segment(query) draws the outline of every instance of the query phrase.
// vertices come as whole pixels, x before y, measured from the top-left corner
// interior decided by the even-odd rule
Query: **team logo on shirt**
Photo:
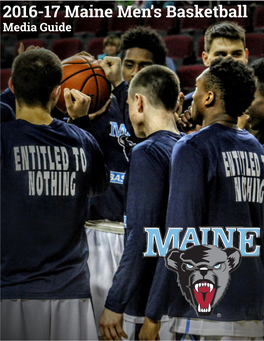
[[[233,247],[231,248],[221,249],[213,245],[195,245],[183,251],[175,248],[168,251],[165,257],[165,263],[167,268],[175,272],[178,274],[177,278],[178,284],[185,298],[195,310],[198,317],[210,316],[218,303],[223,297],[228,287],[230,280],[230,273],[238,268],[241,262],[241,254],[239,250]]]
[[[127,161],[129,161],[129,156],[130,152],[132,149],[136,144],[129,140],[127,136],[123,134],[118,137],[118,142],[121,147],[122,145],[123,151],[123,153]]]

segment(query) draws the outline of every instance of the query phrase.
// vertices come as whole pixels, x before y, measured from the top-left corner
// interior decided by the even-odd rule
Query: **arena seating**
[[[58,57],[62,60],[67,58],[75,54],[80,53],[83,49],[83,45],[81,40],[77,38],[63,38],[65,39],[60,39],[53,42],[51,46],[51,51],[58,55]]]
[[[102,54],[103,52],[103,43],[104,37],[98,37],[100,38],[95,38],[89,41],[87,47],[87,52],[94,56],[96,58],[98,54]]]
[[[168,48],[168,57],[172,58],[174,62],[176,67],[178,67],[182,65],[187,63],[189,64],[190,63],[192,58],[193,58],[193,42],[191,37],[183,35],[170,35],[172,36],[167,36],[163,38],[167,48]]]
[[[169,34],[175,34],[179,32],[179,23],[178,25],[179,20],[175,17],[176,18],[170,18],[166,17],[166,8],[162,8],[161,11],[161,17],[157,18],[153,15],[150,17],[145,18],[144,23],[145,26],[150,27],[155,30],[163,36],[165,36]]]
[[[195,86],[195,84],[196,78],[207,68],[202,64],[198,64],[194,65],[189,65],[183,66],[177,69],[177,74],[180,80],[181,88],[181,89],[185,94],[190,92],[194,90]]]
[[[131,17],[133,18],[120,18],[118,17],[118,13],[116,10],[113,14],[113,15],[109,20],[109,25],[108,32],[111,33],[121,33],[129,29],[129,28],[139,26],[141,23],[141,18]]]

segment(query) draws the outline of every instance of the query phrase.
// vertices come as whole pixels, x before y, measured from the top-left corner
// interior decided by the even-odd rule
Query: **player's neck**
[[[158,131],[164,130],[166,131],[170,131],[176,134],[180,134],[176,124],[174,115],[172,114],[165,113],[164,115],[159,115],[154,118],[156,119],[151,119],[149,123],[150,124],[145,124],[145,127],[146,137]]]
[[[38,125],[49,125],[53,120],[48,109],[44,109],[44,108],[38,106],[33,107],[25,106],[27,105],[20,106],[16,103],[16,119],[22,119],[29,122],[30,123]]]
[[[212,124],[216,123],[221,124],[230,128],[237,129],[239,129],[237,123],[237,118],[235,117],[233,117],[225,113],[215,113],[213,114],[208,116],[204,118],[202,125],[202,127],[205,127]]]

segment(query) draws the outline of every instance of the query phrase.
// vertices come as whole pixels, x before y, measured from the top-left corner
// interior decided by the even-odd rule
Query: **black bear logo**
[[[228,287],[230,279],[230,272],[234,271],[240,265],[241,259],[241,254],[239,250],[234,248],[221,249],[212,245],[195,245],[184,251],[181,251],[177,249],[172,249],[168,251],[165,257],[165,263],[167,268],[178,273],[177,281],[185,298],[193,307],[199,317],[210,316],[219,300],[223,297]]]

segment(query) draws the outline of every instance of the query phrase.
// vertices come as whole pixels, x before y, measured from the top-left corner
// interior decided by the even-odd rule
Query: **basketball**
[[[103,70],[99,65],[98,61],[89,56],[81,55],[75,55],[62,61],[63,76],[61,83],[61,92],[60,96],[56,105],[58,109],[64,113],[68,112],[67,111],[64,98],[64,88],[74,89],[78,90],[87,95],[91,97],[91,103],[89,113],[97,112],[106,102],[109,99],[111,91],[111,86],[110,82],[106,79],[105,74]]]

